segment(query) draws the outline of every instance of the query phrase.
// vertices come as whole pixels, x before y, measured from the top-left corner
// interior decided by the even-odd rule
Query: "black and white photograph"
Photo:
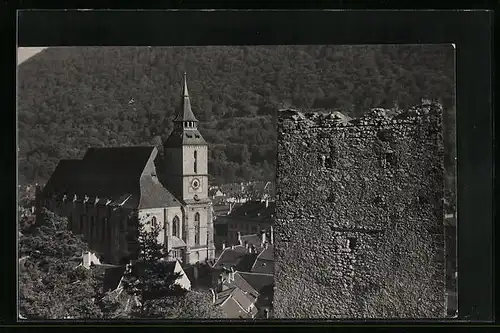
[[[322,91],[328,90],[326,101],[317,100],[311,107],[288,107],[278,111],[278,129],[276,249],[275,296],[275,315],[280,318],[363,319],[428,319],[455,316],[457,311],[456,280],[455,166],[454,113],[454,45],[395,45],[339,46],[332,49],[350,54],[348,65],[342,70],[335,71],[331,80],[353,88],[351,108],[344,104],[342,93],[324,83]]]
[[[449,318],[457,315],[456,220],[455,52],[454,44],[375,45],[295,45],[19,47],[17,51],[18,233],[18,315],[21,320],[245,319],[250,320],[293,319]]]

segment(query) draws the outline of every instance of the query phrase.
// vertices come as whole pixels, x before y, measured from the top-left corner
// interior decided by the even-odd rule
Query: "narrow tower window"
[[[193,156],[194,158],[194,173],[198,173],[198,155],[195,149]]]
[[[195,215],[195,245],[199,245],[200,243],[200,214],[197,212]]]
[[[194,154],[194,173],[197,173],[197,152],[195,149]]]

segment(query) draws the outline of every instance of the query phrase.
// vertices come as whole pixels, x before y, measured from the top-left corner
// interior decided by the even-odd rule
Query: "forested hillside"
[[[189,89],[195,114],[200,120],[200,130],[210,145],[209,171],[214,182],[222,182],[273,178],[276,155],[275,111],[285,105],[301,108],[334,108],[356,117],[372,107],[405,107],[419,103],[421,98],[439,99],[450,113],[454,103],[454,55],[452,46],[381,46],[264,46],[220,47],[107,47],[49,48],[21,65],[18,72],[19,166],[21,183],[47,180],[60,158],[80,158],[88,146],[115,146],[149,144],[161,142],[172,128],[171,120],[179,103],[183,71],[187,72]]]

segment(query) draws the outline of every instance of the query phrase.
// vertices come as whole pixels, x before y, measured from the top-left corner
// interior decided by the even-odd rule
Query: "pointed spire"
[[[187,84],[187,75],[185,71],[184,73],[184,79],[183,92],[183,96],[181,96],[185,98],[188,97],[189,99],[189,94]]]
[[[174,118],[174,122],[198,122],[192,111],[191,106],[190,99],[187,86],[187,77],[185,72],[184,75],[183,89],[182,93],[181,100],[179,111],[175,119]]]

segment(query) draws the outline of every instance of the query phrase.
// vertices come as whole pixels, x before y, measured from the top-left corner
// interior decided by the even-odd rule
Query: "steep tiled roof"
[[[75,182],[75,178],[80,174],[79,168],[81,164],[82,160],[68,159],[60,160],[53,173],[51,177],[45,186],[44,191],[49,192],[64,192],[73,187]]]
[[[117,266],[119,267],[106,268],[105,271],[103,285],[103,290],[104,292],[113,291],[118,288],[123,277],[125,270],[125,266]]]
[[[170,236],[169,235],[168,240],[170,243],[172,248],[177,248],[186,247],[187,245],[181,238],[174,236]]]
[[[265,260],[258,258],[257,258],[254,263],[251,269],[251,272],[258,273],[270,274],[274,274],[274,261],[272,260]]]
[[[260,293],[263,289],[264,288],[273,284],[274,284],[274,275],[270,274],[266,274],[242,272],[238,272],[235,276],[238,274],[242,277],[241,278],[245,280],[252,288],[254,290]]]
[[[273,244],[268,244],[268,247],[263,250],[258,256],[258,258],[264,260],[268,260],[273,261],[274,259],[274,248]]]
[[[257,248],[260,248],[261,246],[261,239],[259,235],[253,234],[249,234],[251,235],[241,235],[240,237],[243,244],[243,245],[248,244],[249,246],[253,246],[252,245]]]
[[[249,299],[241,289],[237,288],[234,288],[236,289],[232,292],[231,296],[246,312],[250,312],[252,305],[257,300],[253,298]]]
[[[265,202],[257,201],[249,201],[239,207],[233,209],[233,211],[228,215],[230,218],[245,219],[249,219],[263,221],[267,221],[272,222],[272,217],[274,216],[276,205],[274,201],[268,201],[268,207]]]
[[[179,206],[182,204],[159,182],[158,178],[148,175],[141,177],[140,182],[141,195],[139,206],[138,208],[143,209],[159,207],[170,207]]]
[[[231,294],[235,288],[231,288],[218,292],[216,295],[216,300],[215,305],[219,305],[223,303],[223,302],[227,300],[227,298],[231,296]]]
[[[165,148],[176,148],[182,145],[206,145],[206,142],[201,134],[198,130],[194,129],[184,130],[174,130],[166,140],[163,144]]]
[[[213,207],[214,213],[216,216],[225,215],[229,212],[230,206],[231,205],[214,205]]]
[[[232,297],[229,297],[221,306],[224,312],[227,316],[229,318],[247,318],[251,317],[244,310]]]
[[[244,291],[236,287],[232,287],[228,289],[220,292],[216,296],[216,300],[215,304],[221,306],[222,310],[226,314],[228,318],[254,318],[257,313],[256,307],[251,305],[255,303],[256,299],[252,298],[248,298]]]
[[[247,252],[246,248],[242,246],[235,246],[234,249],[228,248],[224,249],[223,251],[215,263],[213,267],[214,268],[221,268],[235,266]]]
[[[166,189],[151,175],[142,176],[148,162],[157,155],[154,147],[150,145],[145,147],[122,147],[100,148],[89,148],[82,160],[61,160],[44,189],[45,195],[56,194],[60,197],[66,195],[68,200],[73,200],[74,194],[80,202],[85,196],[88,203],[94,203],[98,199],[104,203],[110,201],[111,205],[122,205],[127,208],[149,208],[175,206],[180,205],[171,193]]]
[[[213,267],[215,269],[219,269],[224,268],[228,269],[232,268],[238,271],[250,271],[251,268],[257,256],[258,255],[254,254],[248,253],[246,248],[242,246],[235,246],[234,249],[226,248],[221,254],[215,263]]]
[[[187,84],[187,80],[185,72],[184,74],[184,78],[183,87],[180,106],[176,117],[173,121],[193,121],[197,122],[198,121],[194,115],[191,106],[189,94]]]
[[[234,275],[234,280],[232,280],[229,284],[230,287],[236,287],[248,294],[248,297],[250,297],[255,301],[257,298],[259,293],[258,290],[253,287],[244,277],[242,272],[235,272]]]

